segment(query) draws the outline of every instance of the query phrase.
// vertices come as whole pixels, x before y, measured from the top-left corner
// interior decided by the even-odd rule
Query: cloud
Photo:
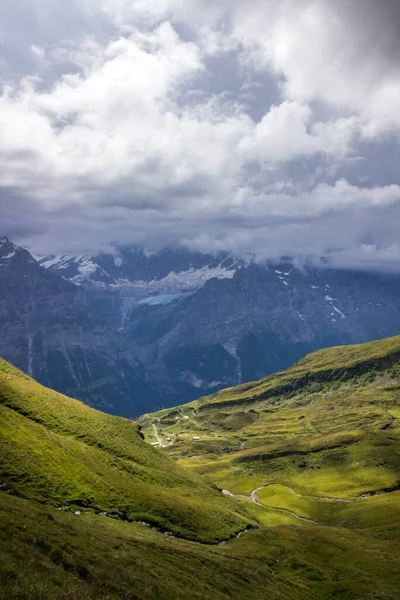
[[[396,3],[366,1],[290,0],[250,0],[245,4],[236,0],[160,0],[150,3],[139,0],[112,0],[76,2],[42,0],[25,6],[31,20],[28,34],[18,8],[5,14],[3,40],[24,40],[19,49],[11,43],[5,55],[6,70],[0,101],[0,206],[5,232],[41,252],[95,252],[117,241],[138,243],[150,247],[171,243],[182,243],[206,250],[256,251],[261,257],[276,257],[285,254],[320,257],[327,254],[351,265],[393,268],[400,241],[395,226],[400,202],[397,167],[389,157],[398,151],[400,87],[398,27],[400,16]]]
[[[189,3],[182,0],[161,0],[151,3],[127,0],[109,0],[103,3],[103,8],[119,22],[130,23],[143,14],[148,20],[164,18],[194,24],[201,40],[204,28],[214,33],[214,44],[226,45],[226,27],[221,27],[221,23],[229,23],[231,46],[242,46],[242,57],[259,69],[271,68],[283,77],[283,93],[286,99],[301,102],[319,100],[335,108],[360,114],[365,121],[364,135],[371,135],[394,128],[400,129],[400,119],[397,108],[400,98],[400,39],[398,35],[400,24],[400,6],[397,0],[339,0],[335,3],[328,0],[287,0],[277,3],[272,0],[250,0],[245,3],[235,0],[193,0]]]

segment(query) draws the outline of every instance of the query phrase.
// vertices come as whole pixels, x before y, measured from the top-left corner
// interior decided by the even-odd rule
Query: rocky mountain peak
[[[400,279],[395,276],[308,266],[299,269],[291,259],[262,263],[249,256],[242,260],[227,253],[208,255],[186,249],[166,248],[153,254],[132,246],[120,246],[111,254],[68,256],[49,256],[35,261],[30,253],[7,240],[0,244],[0,315],[4,316],[0,330],[0,353],[44,383],[128,417],[161,405],[171,405],[190,400],[227,386],[253,380],[287,367],[307,352],[327,346],[367,341],[400,333],[399,301]],[[140,409],[131,409],[137,404],[132,390],[140,390]]]

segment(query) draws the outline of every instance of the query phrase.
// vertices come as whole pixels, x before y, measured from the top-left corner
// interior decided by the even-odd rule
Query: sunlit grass
[[[108,513],[117,518],[133,521],[143,520],[157,527],[185,538],[214,543],[230,537],[252,523],[251,519],[239,510],[208,481],[181,467],[159,450],[151,447],[142,440],[137,424],[128,420],[106,415],[43,387],[2,361],[0,365],[0,481],[4,489],[15,495],[72,510],[78,509]]]
[[[306,358],[289,370],[258,382],[229,390],[176,409],[169,409],[140,419],[146,441],[155,443],[158,434],[163,446],[160,450],[144,442],[136,423],[103,414],[40,386],[4,361],[0,365],[0,600],[86,600],[181,599],[189,597],[206,599],[332,600],[397,600],[400,587],[400,556],[398,549],[400,533],[400,374],[399,363],[400,337],[369,345],[322,351]],[[250,525],[258,527],[236,538],[234,534]],[[217,488],[228,490],[237,498],[224,497]],[[256,498],[259,505],[252,501],[250,493],[261,486]],[[143,520],[163,531],[136,523]],[[177,537],[165,537],[163,530],[172,531]]]

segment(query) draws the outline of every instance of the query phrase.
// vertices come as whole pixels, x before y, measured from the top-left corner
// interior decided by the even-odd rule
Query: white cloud
[[[48,204],[54,202],[53,191],[58,190],[57,204],[88,201],[85,190],[90,192],[90,188],[115,183],[126,178],[132,181],[133,190],[144,188],[151,194],[190,183],[194,179],[207,179],[206,186],[215,190],[239,177],[243,166],[252,160],[272,163],[318,152],[345,153],[342,134],[338,145],[334,135],[329,139],[324,133],[328,125],[334,132],[336,123],[316,125],[311,132],[311,112],[308,106],[287,101],[270,109],[259,123],[255,123],[239,108],[212,97],[197,104],[184,105],[179,102],[180,92],[203,67],[200,51],[195,43],[182,41],[169,23],[162,23],[156,30],[146,33],[136,31],[103,47],[87,40],[69,58],[82,69],[80,73],[63,75],[50,90],[39,91],[36,79],[25,78],[17,91],[9,88],[0,100],[1,149],[3,158],[3,185],[29,187],[29,193]]]
[[[36,59],[41,60],[45,57],[45,50],[41,47],[35,44],[32,44],[30,48],[31,53]]]
[[[223,247],[242,252],[255,250],[268,257],[287,253],[318,256],[333,251],[342,257],[365,264],[374,251],[391,264],[399,243],[393,223],[399,210],[399,188],[395,184],[361,188],[342,179],[341,170],[363,159],[357,152],[360,138],[378,146],[385,134],[400,132],[400,77],[396,51],[396,37],[391,38],[396,14],[388,10],[393,3],[384,0],[379,14],[372,0],[331,1],[325,0],[250,0],[246,4],[237,0],[157,0],[151,3],[140,0],[103,0],[101,7],[91,0],[83,4],[40,0],[31,10],[32,22],[23,77],[10,78],[0,98],[0,198],[9,228],[28,238],[30,232],[41,232],[41,250],[86,252],[106,246],[114,240],[154,245],[179,241],[206,249]],[[239,81],[233,81],[230,89],[213,91],[209,79],[222,80],[223,58],[229,53],[235,57]],[[272,107],[264,97],[266,76],[277,83]],[[244,101],[257,101],[256,117]],[[209,61],[217,56],[222,60],[218,69]],[[17,221],[23,210],[25,223]],[[57,39],[48,32],[57,29]]]
[[[398,108],[400,101],[400,73],[398,28],[400,24],[400,7],[397,0],[384,0],[378,4],[375,0],[287,0],[277,3],[273,0],[250,0],[245,3],[235,0],[193,0],[189,3],[182,0],[161,0],[147,4],[140,0],[106,0],[102,7],[121,22],[132,22],[141,15],[154,20],[167,17],[190,24],[201,34],[205,27],[218,32],[220,41],[226,40],[225,32],[220,26],[221,22],[229,22],[231,29],[231,44],[242,44],[244,56],[258,68],[271,68],[284,77],[283,92],[287,100],[301,103],[320,100],[333,107],[359,115],[365,120],[364,135],[371,136],[394,129],[400,130],[400,118]],[[214,36],[214,45],[218,38]]]
[[[324,152],[337,156],[344,156],[348,154],[352,138],[357,129],[357,122],[352,118],[342,119],[326,122],[313,122],[312,112],[309,105],[290,101],[283,101],[280,105],[272,107],[254,127],[250,136],[242,140],[240,147],[247,159],[252,158],[261,162],[284,162],[299,156],[305,156]]]

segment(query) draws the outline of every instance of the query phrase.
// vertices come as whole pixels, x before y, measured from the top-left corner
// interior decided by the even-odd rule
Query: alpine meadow
[[[399,465],[400,455],[400,337],[364,345],[323,350],[307,356],[287,371],[179,407],[140,417],[139,424],[99,412],[45,388],[9,364],[1,362],[1,428],[2,598],[185,598],[188,589],[197,598],[256,598],[265,593],[274,598],[397,598],[400,582],[399,530],[400,512]]]

